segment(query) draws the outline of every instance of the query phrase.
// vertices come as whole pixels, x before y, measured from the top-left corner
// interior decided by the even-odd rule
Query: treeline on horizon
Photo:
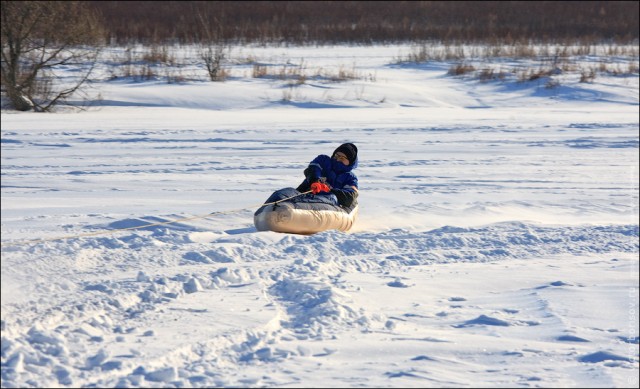
[[[597,43],[637,43],[639,32],[639,1],[633,1],[87,1],[88,7],[95,12],[103,25],[106,42],[113,45],[137,43],[149,44],[186,43],[330,44],[343,43],[363,44],[436,41],[450,43],[510,43],[523,42],[592,44]]]

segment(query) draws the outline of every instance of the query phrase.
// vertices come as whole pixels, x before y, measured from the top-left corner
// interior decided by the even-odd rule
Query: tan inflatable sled
[[[357,218],[358,208],[357,204],[350,208],[343,208],[332,204],[324,200],[322,196],[301,195],[287,200],[282,200],[300,193],[292,188],[286,188],[275,192],[254,214],[254,223],[257,231],[270,231],[300,234],[312,234],[333,229],[343,231],[347,231],[351,229]]]

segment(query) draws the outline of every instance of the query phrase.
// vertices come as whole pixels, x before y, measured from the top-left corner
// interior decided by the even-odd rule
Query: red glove
[[[320,182],[315,182],[311,184],[311,190],[313,194],[317,194],[321,192],[330,192],[330,189],[328,185]]]

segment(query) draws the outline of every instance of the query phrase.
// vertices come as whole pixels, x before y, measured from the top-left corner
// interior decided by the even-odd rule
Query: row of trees
[[[570,40],[589,41],[615,40],[627,42],[638,38],[638,1],[342,1],[167,1],[159,2],[137,1],[91,1],[91,6],[101,15],[109,41],[120,44],[135,42],[156,43],[176,42],[189,43],[213,40],[217,42],[241,42],[315,44],[346,42],[362,44],[413,41],[485,42],[489,40],[563,41]]]
[[[440,41],[446,43],[570,42],[583,44],[638,42],[639,1],[306,1],[17,1],[1,0],[2,71],[1,76],[3,102],[5,97],[15,109],[46,111],[73,95],[88,78],[100,48],[107,44],[154,43],[195,43],[207,45],[209,55],[203,57],[213,80],[221,58],[217,49],[228,43],[294,44],[375,43]],[[60,65],[86,63],[85,71],[73,85],[62,86],[53,70]]]

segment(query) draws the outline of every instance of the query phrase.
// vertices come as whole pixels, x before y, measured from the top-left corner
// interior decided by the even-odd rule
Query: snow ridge
[[[45,292],[52,297],[44,309],[39,304],[27,315],[3,314],[3,381],[9,386],[46,385],[129,385],[173,382],[187,371],[194,371],[214,354],[216,366],[235,369],[252,361],[267,363],[312,353],[308,350],[285,346],[291,341],[319,341],[335,339],[350,328],[365,332],[384,331],[395,327],[397,319],[370,310],[354,301],[353,293],[358,293],[358,287],[345,280],[345,276],[363,273],[381,275],[430,264],[477,263],[564,255],[631,253],[638,253],[637,226],[593,226],[553,227],[514,222],[474,228],[445,227],[421,233],[398,229],[378,234],[325,232],[308,237],[280,235],[268,243],[255,233],[222,236],[205,244],[184,241],[184,227],[178,226],[173,230],[166,227],[109,238],[82,238],[69,242],[41,243],[25,252],[32,261],[45,261],[74,247],[77,259],[91,255],[117,262],[127,276],[117,280],[100,280],[100,263],[85,268],[84,272],[95,275],[95,281],[80,281],[76,269],[56,268],[69,283],[48,286]],[[253,325],[220,330],[213,338],[184,339],[179,347],[169,349],[138,366],[141,355],[114,351],[124,337],[154,338],[161,331],[137,329],[153,315],[179,309],[174,306],[197,295],[215,296],[216,291],[230,291],[235,289],[263,302],[258,311]],[[455,325],[458,329],[479,326],[511,326],[509,322],[499,318],[482,315]],[[210,308],[181,308],[182,315],[214,314]],[[219,385],[226,382],[199,376],[190,378],[199,384]],[[109,252],[119,253],[123,250],[140,253],[134,256],[110,256]],[[389,286],[409,288],[396,276]],[[154,269],[166,275],[152,275],[137,268]],[[25,308],[22,304],[6,306],[17,313]],[[33,373],[38,371],[42,381],[32,382]],[[72,298],[55,298],[70,291]],[[587,357],[584,361],[593,361],[601,356]],[[612,356],[609,360],[629,360]],[[170,366],[181,360],[179,368]],[[319,354],[332,353],[329,348]],[[261,270],[253,269],[258,262]],[[44,292],[35,286],[37,294]]]

